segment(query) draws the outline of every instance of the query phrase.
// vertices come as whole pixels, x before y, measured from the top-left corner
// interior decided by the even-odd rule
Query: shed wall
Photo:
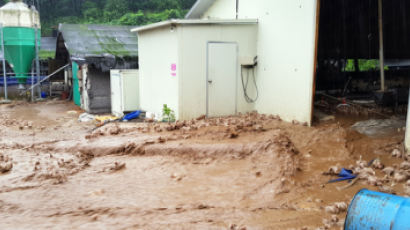
[[[178,27],[179,37],[180,68],[181,70],[180,75],[181,79],[180,86],[181,90],[180,101],[180,119],[187,120],[206,114],[207,100],[207,46],[208,42],[232,42],[238,44],[239,58],[244,57],[253,57],[256,55],[257,31],[257,25],[182,25]],[[240,76],[240,67],[238,62],[237,81],[237,106],[238,112],[246,112],[254,110],[254,104],[250,104],[245,101]],[[249,94],[254,95],[253,89],[251,86]]]
[[[253,18],[257,18],[259,22],[258,43],[257,48],[259,60],[257,71],[258,75],[257,80],[260,91],[260,97],[255,106],[256,110],[261,113],[276,114],[281,116],[284,120],[289,121],[294,120],[311,123],[314,74],[315,53],[316,45],[316,26],[317,0],[239,0],[239,19]],[[204,14],[204,18],[232,19],[232,4],[233,0],[217,0],[211,8]]]
[[[162,115],[162,109],[164,104],[166,104],[175,111],[176,118],[178,119],[179,115],[179,90],[178,49],[177,33],[176,29],[172,31],[170,27],[165,27],[154,30],[144,31],[138,33],[139,39],[139,47],[140,85],[140,95],[141,109],[150,112]],[[172,75],[173,71],[170,69],[174,63],[177,68],[175,72],[175,76]]]

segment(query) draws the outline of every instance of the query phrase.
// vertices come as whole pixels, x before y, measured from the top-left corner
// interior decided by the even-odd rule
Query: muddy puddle
[[[94,131],[94,123],[78,123],[77,119],[81,111],[71,104],[58,101],[33,104],[17,103],[10,105],[0,105],[0,168],[4,168],[0,176],[0,229],[342,229],[346,212],[341,203],[347,204],[360,189],[384,190],[401,195],[406,195],[406,180],[398,177],[408,172],[402,145],[405,131],[401,130],[379,137],[370,137],[352,130],[351,126],[362,119],[342,116],[330,121],[317,123],[313,129],[302,125],[282,122],[277,117],[249,114],[221,119],[197,120],[167,124],[138,123],[110,124]],[[346,182],[327,184],[329,180],[337,178],[328,171],[332,169],[350,168],[361,175],[361,179],[350,185]],[[384,172],[390,167],[394,172]]]

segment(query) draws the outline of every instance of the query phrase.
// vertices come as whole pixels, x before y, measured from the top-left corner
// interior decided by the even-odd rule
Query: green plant
[[[166,122],[170,123],[171,122],[175,121],[175,113],[172,109],[167,106],[167,104],[164,104],[163,107],[163,121]]]
[[[40,50],[39,53],[39,58],[42,60],[46,60],[50,58],[50,59],[54,59],[55,57],[55,51]]]

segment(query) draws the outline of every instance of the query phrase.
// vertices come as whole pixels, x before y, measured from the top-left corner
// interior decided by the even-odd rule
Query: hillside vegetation
[[[57,28],[59,23],[103,24],[126,25],[143,25],[161,21],[173,18],[183,18],[195,2],[195,0],[24,0],[28,5],[34,5],[39,9],[41,17],[43,35],[47,36],[51,34],[53,28]],[[0,0],[0,4],[2,5],[11,0]]]

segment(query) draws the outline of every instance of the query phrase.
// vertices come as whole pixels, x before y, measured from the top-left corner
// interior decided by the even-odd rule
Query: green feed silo
[[[36,29],[38,29],[37,33],[38,37],[37,41],[39,46],[41,39],[39,13],[33,8],[33,10],[20,0],[13,0],[0,8],[0,22],[3,27],[5,57],[7,61],[13,69],[20,84],[25,84],[27,77],[30,72],[33,60],[35,56]]]

